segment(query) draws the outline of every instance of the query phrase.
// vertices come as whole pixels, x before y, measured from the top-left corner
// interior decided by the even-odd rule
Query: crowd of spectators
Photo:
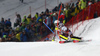
[[[49,11],[49,9],[47,9],[39,14],[37,11],[33,18],[30,13],[27,17],[26,14],[22,19],[20,14],[16,14],[16,19],[14,23],[14,27],[12,27],[12,24],[10,20],[12,19],[8,18],[8,20],[5,20],[2,16],[0,23],[0,42],[27,42],[32,41],[30,42],[37,41],[38,41],[42,38],[46,36],[51,33],[49,30],[43,23],[44,22],[52,29],[50,30],[54,30],[55,28],[54,21],[58,19],[58,15],[61,4],[62,6],[61,13],[59,17],[60,22],[64,24],[70,20],[73,16],[75,16],[81,11],[88,6],[94,3],[96,1],[92,0],[78,0],[76,4],[72,3],[68,3],[64,5],[65,4],[61,3],[53,9],[51,10],[53,11]],[[100,1],[100,0],[97,0],[99,1]]]

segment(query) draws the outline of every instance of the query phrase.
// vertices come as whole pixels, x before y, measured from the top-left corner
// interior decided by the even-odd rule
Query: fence
[[[94,18],[94,15],[96,12],[99,17],[100,15],[100,9],[99,11],[100,7],[100,2],[93,4],[84,9],[74,17],[72,17],[72,19],[64,25],[67,27],[72,27],[72,32],[74,33],[77,29],[78,31],[79,26],[83,24],[85,20],[89,20]],[[72,26],[75,25],[76,24],[78,25],[75,27]],[[78,24],[79,22],[83,22],[80,24]],[[73,29],[74,28],[76,29]]]

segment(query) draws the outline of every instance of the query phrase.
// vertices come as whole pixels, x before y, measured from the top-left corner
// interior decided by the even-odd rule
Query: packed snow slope
[[[90,42],[86,42],[74,43],[70,42],[72,43],[59,44],[58,42],[50,42],[52,41],[46,42],[1,42],[0,45],[0,55],[3,56],[100,56],[100,16],[99,18],[93,19],[88,21],[88,20],[84,22],[85,23],[81,26],[79,28],[74,34],[74,35],[83,37],[84,40],[91,39],[93,40]]]
[[[84,24],[80,26],[78,30],[73,34],[76,36],[84,37],[83,38],[84,40],[91,39],[93,40],[90,42],[73,43],[70,43],[60,44],[56,42],[49,42],[51,41],[47,42],[0,42],[0,56],[100,56],[100,33],[99,35],[100,31],[100,18],[95,18],[97,19],[89,20],[88,22],[88,20],[84,22]],[[15,12],[16,12],[22,15],[23,18],[23,15],[27,15],[26,16],[30,13],[29,9],[30,5],[32,9],[32,15],[33,17],[36,12],[37,12],[41,13],[40,12],[45,10],[45,0],[24,0],[25,2],[23,4],[18,1],[20,0],[0,0],[0,17],[4,17],[5,19],[10,18],[11,18],[11,20],[14,24],[15,16]],[[50,9],[54,8],[57,4],[57,0],[47,0],[46,3],[47,1],[47,5],[46,7]],[[71,1],[69,0],[59,0],[65,3]]]
[[[12,23],[14,23],[16,16],[16,12],[20,14],[23,19],[24,14],[25,15],[28,16],[30,13],[30,9],[29,9],[31,5],[31,12],[32,16],[34,16],[36,12],[41,13],[43,11],[45,11],[45,0],[24,0],[24,3],[22,3],[18,0],[0,0],[0,17],[4,17],[6,19],[11,18]],[[64,3],[68,3],[71,1],[69,0],[46,0],[46,8],[50,9],[50,10],[54,8],[54,7],[58,5],[58,1],[60,4],[60,2]],[[74,0],[71,2],[75,2],[78,0]]]

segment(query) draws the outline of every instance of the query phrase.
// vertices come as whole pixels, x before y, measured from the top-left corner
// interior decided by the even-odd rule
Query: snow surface
[[[84,24],[80,26],[76,32],[75,31],[74,35],[77,36],[83,37],[84,40],[91,39],[93,40],[90,42],[73,43],[58,44],[60,43],[57,42],[49,42],[51,41],[45,42],[0,42],[0,56],[100,56],[100,16],[99,18],[93,19],[88,21],[88,20],[84,22]],[[11,18],[11,21],[14,22],[15,14],[15,12],[17,12],[21,14],[22,15],[28,15],[29,13],[29,6],[32,6],[33,10],[32,8],[32,14],[34,15],[36,11],[40,12],[45,9],[44,2],[44,0],[25,0],[25,4],[22,4],[18,1],[20,0],[0,0],[0,16],[1,16],[7,19],[7,18]],[[50,6],[54,7],[52,6],[57,5],[56,0],[49,0],[46,2],[50,5],[47,5],[47,7]],[[64,0],[60,0],[64,2],[66,1]],[[70,0],[66,0],[67,2]],[[52,9],[51,7],[48,8]],[[76,27],[76,26],[77,25],[73,26]]]

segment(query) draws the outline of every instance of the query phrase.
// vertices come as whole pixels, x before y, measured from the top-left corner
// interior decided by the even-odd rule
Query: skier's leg
[[[83,38],[74,36],[70,38],[73,40],[77,40],[79,41]]]
[[[81,39],[81,37],[78,37],[74,36],[70,38],[74,38]]]
[[[67,39],[69,38],[62,35],[59,35],[60,37],[61,38],[65,40],[69,40]]]

